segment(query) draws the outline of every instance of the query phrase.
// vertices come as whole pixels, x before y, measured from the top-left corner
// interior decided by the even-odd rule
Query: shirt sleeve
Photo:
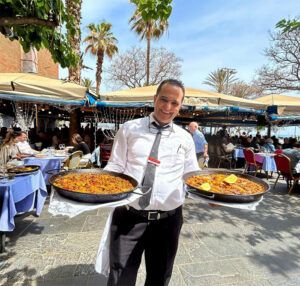
[[[125,169],[127,160],[127,148],[128,144],[127,141],[126,128],[126,124],[123,124],[122,126],[117,133],[114,139],[114,143],[112,149],[111,155],[107,164],[104,170],[112,171],[116,172],[123,173]]]

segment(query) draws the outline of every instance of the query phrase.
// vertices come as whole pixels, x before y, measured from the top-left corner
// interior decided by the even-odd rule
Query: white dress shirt
[[[24,142],[17,142],[16,144],[20,152],[20,153],[29,154],[33,154],[33,153],[32,149],[27,141],[22,141]]]
[[[149,206],[145,210],[157,210],[168,211],[176,208],[183,204],[185,197],[182,176],[188,172],[200,170],[197,162],[194,142],[192,137],[187,131],[176,125],[171,122],[169,130],[163,130],[158,152],[158,158],[160,165],[156,167],[155,177],[152,194]],[[116,135],[114,142],[111,156],[105,170],[109,170],[126,174],[135,178],[140,185],[143,179],[149,155],[157,133],[157,129],[151,127],[151,123],[155,121],[151,113],[151,116],[126,122],[119,130]],[[130,204],[133,208],[141,209],[137,200]]]

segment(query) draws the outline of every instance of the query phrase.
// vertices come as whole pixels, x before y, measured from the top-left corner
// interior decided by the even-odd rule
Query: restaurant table
[[[274,156],[277,154],[269,153],[255,153],[255,160],[258,162],[263,164],[262,168],[264,171],[268,171],[275,172],[277,171],[276,162],[275,164]],[[244,158],[243,148],[238,148],[236,149],[234,149],[234,153],[233,154],[235,159],[240,158]]]
[[[21,176],[17,176],[11,181],[7,182],[3,182],[3,180],[0,180],[0,203],[1,207],[0,211],[0,223],[1,243],[0,250],[3,251],[5,238],[3,232],[9,232],[13,231],[15,227],[14,218],[18,213],[23,212],[27,212],[36,209],[36,214],[40,215],[45,201],[47,196],[47,190],[44,178],[43,177],[42,172],[39,170],[31,174]]]
[[[65,156],[51,156],[44,158],[28,157],[23,159],[25,165],[39,165],[45,180],[46,185],[50,185],[49,180],[52,175],[53,174],[48,174],[47,171],[54,169],[60,169],[62,165],[62,161],[67,157]]]
[[[243,148],[235,148],[233,151],[233,155],[235,160],[237,160],[239,158],[244,158]]]

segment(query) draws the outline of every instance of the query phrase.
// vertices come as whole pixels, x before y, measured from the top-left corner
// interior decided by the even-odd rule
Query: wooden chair
[[[69,169],[75,169],[79,167],[79,164],[82,157],[83,153],[82,151],[76,151],[69,155],[65,162],[64,163],[62,167],[62,168]]]
[[[244,157],[245,157],[246,165],[243,173],[245,173],[250,166],[253,166],[255,168],[255,172],[254,176],[256,176],[259,169],[262,170],[262,168],[263,164],[255,160],[255,155],[253,150],[251,149],[243,149]],[[268,179],[268,175],[267,173],[267,177]]]
[[[288,194],[290,195],[296,183],[300,180],[300,176],[294,176],[292,172],[291,163],[291,162],[290,158],[282,154],[278,154],[274,156],[274,158],[276,165],[278,173],[278,176],[274,184],[274,189],[281,174],[284,178],[288,179],[287,180],[287,188],[289,188]],[[290,183],[293,181],[293,184]]]
[[[221,164],[221,162],[224,162],[229,164],[229,166],[230,170],[232,165],[233,159],[232,154],[226,154],[225,152],[220,145],[217,145],[216,148],[217,159],[219,160],[218,167],[219,168]]]
[[[102,167],[103,168],[107,163],[110,157],[112,149],[112,144],[107,144],[101,143],[100,146],[100,167]]]

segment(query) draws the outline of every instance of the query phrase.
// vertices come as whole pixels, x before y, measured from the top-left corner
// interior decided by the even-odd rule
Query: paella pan
[[[203,171],[196,171],[188,173],[183,176],[183,179],[187,187],[187,191],[195,195],[216,201],[234,203],[251,203],[260,200],[263,195],[269,191],[269,184],[258,178],[249,175],[231,171],[201,170]],[[235,180],[230,181],[230,177]]]
[[[49,181],[53,189],[63,196],[76,201],[91,203],[106,203],[121,200],[127,198],[132,193],[142,195],[138,192],[134,192],[138,186],[138,182],[133,178],[127,175],[115,172],[98,169],[78,169],[66,171],[64,170],[51,176]]]
[[[11,168],[10,168],[6,171],[11,174],[15,174],[16,176],[21,175],[26,175],[34,173],[40,169],[40,166],[38,165],[21,165],[23,166],[18,166]]]

